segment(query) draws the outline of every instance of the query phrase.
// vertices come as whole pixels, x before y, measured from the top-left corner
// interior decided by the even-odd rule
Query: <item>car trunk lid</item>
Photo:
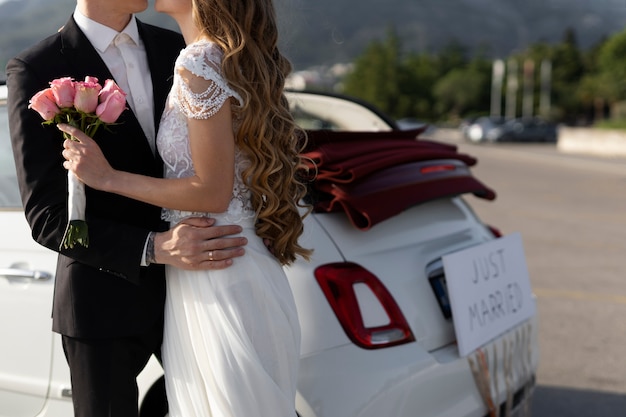
[[[442,299],[442,289],[435,284],[446,282],[440,260],[442,256],[486,241],[494,237],[488,228],[483,225],[460,197],[438,199],[412,207],[378,224],[366,231],[355,228],[344,215],[317,215],[318,221],[334,241],[346,262],[352,262],[361,266],[376,276],[391,294],[405,317],[417,341],[425,350],[430,351],[454,342],[455,338],[453,325]]]

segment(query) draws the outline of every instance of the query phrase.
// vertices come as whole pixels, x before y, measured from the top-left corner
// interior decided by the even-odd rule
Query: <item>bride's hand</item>
[[[73,172],[84,183],[93,188],[101,190],[106,190],[108,182],[112,180],[115,172],[106,159],[97,143],[79,129],[66,124],[58,124],[57,127],[62,131],[72,136],[74,140],[66,139],[63,144],[64,148],[62,155],[66,160],[63,164],[64,168]]]

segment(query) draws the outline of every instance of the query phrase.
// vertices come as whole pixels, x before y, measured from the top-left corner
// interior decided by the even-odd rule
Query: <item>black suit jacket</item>
[[[62,77],[71,77],[81,82],[85,76],[96,76],[102,84],[112,76],[101,58],[71,17],[62,30],[10,60],[7,66],[9,124],[18,177],[25,214],[37,242],[59,253],[56,275],[53,311],[53,331],[73,337],[117,337],[137,334],[161,320],[165,293],[164,284],[164,271],[162,266],[139,267],[148,231],[163,229],[159,208],[109,193],[100,192],[86,187],[87,204],[86,217],[89,229],[90,243],[89,248],[58,249],[67,223],[67,172],[62,166],[62,135],[54,125],[43,126],[41,117],[28,106],[30,98],[38,91],[48,87],[51,80]],[[146,138],[133,112],[127,108],[110,131],[100,128],[95,138],[112,166],[118,169],[156,177],[162,175],[162,161],[153,155]],[[155,107],[155,125],[159,122],[171,84],[174,62],[185,42],[178,33],[138,22],[139,32],[145,44],[152,78]]]

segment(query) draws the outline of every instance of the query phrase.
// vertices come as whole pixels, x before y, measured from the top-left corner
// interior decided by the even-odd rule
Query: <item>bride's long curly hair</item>
[[[272,250],[281,264],[290,264],[299,256],[308,259],[312,251],[299,245],[298,240],[303,231],[303,218],[311,209],[300,204],[307,190],[301,174],[304,166],[299,155],[306,143],[305,133],[297,126],[289,110],[289,106],[283,91],[286,76],[292,71],[291,63],[277,50],[278,32],[274,7],[271,0],[193,0],[195,21],[204,35],[219,45],[224,52],[222,71],[230,86],[238,92],[243,100],[240,107],[234,106],[235,118],[240,123],[236,138],[237,145],[251,161],[251,166],[242,173],[243,180],[251,191],[253,204],[257,212],[256,234],[272,241]]]

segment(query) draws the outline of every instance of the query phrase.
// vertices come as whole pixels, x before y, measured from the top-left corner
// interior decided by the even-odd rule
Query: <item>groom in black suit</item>
[[[113,49],[115,45],[102,45],[102,39],[123,31],[137,37],[137,58],[149,68],[147,85],[152,102],[138,121],[142,98],[134,97],[134,106],[130,106],[110,130],[100,129],[95,139],[114,168],[156,177],[162,175],[162,161],[151,149],[149,141],[153,140],[171,83],[174,62],[184,44],[181,34],[133,20],[133,14],[145,10],[148,0],[78,0],[75,13],[60,31],[12,59],[7,66],[8,103],[11,137],[25,213],[35,240],[44,246],[59,252],[53,308],[53,330],[61,334],[64,348],[71,371],[75,417],[137,417],[137,396],[136,377],[153,353],[158,353],[161,344],[164,297],[164,263],[190,269],[216,269],[230,266],[232,258],[243,255],[244,238],[227,236],[239,233],[239,226],[211,227],[211,220],[192,219],[169,230],[160,219],[160,208],[86,187],[87,203],[86,215],[90,239],[89,248],[59,249],[67,221],[67,173],[63,166],[61,131],[50,125],[42,126],[40,115],[28,108],[29,99],[55,78],[70,77],[80,82],[87,76],[97,77],[101,83],[120,72],[120,54]],[[131,75],[126,84],[135,82]]]

